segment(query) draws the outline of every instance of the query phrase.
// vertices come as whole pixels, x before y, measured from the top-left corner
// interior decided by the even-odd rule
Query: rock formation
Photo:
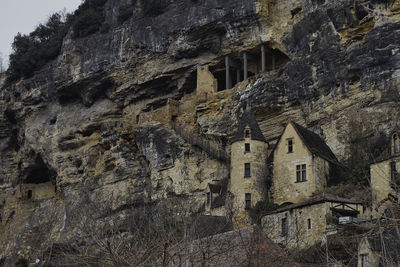
[[[73,40],[71,31],[64,40],[61,54],[32,77],[3,87],[0,97],[0,263],[11,264],[18,257],[30,258],[53,243],[67,243],[82,239],[87,207],[91,207],[91,216],[100,222],[110,222],[115,225],[125,225],[131,211],[146,204],[156,205],[173,200],[185,204],[175,212],[194,213],[203,205],[206,186],[211,181],[227,178],[227,163],[203,148],[184,137],[195,136],[229,152],[229,142],[235,131],[238,118],[246,105],[252,110],[267,141],[274,143],[289,120],[301,123],[321,135],[341,161],[346,159],[355,141],[361,138],[373,139],[381,132],[388,132],[399,123],[400,101],[400,0],[286,0],[162,0],[156,13],[146,14],[140,1],[133,1],[133,16],[121,25],[118,21],[118,9],[129,2],[125,0],[108,0],[104,10],[110,30]],[[227,90],[208,95],[203,101],[196,93],[197,66],[206,65],[216,72],[229,53],[238,59],[243,51],[258,52],[261,44],[277,55],[276,70],[272,68],[271,58],[267,57],[267,72],[257,74]],[[33,200],[23,185],[49,183],[54,185],[55,195],[46,193]],[[175,130],[174,124],[184,128],[189,135]]]

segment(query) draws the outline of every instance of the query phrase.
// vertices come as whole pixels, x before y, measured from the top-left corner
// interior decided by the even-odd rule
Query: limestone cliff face
[[[165,1],[160,12],[150,18],[144,15],[139,4],[135,6],[133,17],[119,27],[117,21],[118,9],[127,1],[108,1],[105,8],[106,18],[111,28],[107,33],[98,33],[75,41],[68,36],[64,41],[61,55],[31,78],[2,89],[0,96],[0,259],[8,264],[18,256],[31,257],[53,243],[64,243],[85,238],[82,228],[88,215],[84,211],[90,206],[90,216],[101,222],[110,221],[117,225],[127,223],[131,209],[149,203],[153,205],[173,198],[187,204],[185,212],[194,212],[201,206],[207,183],[228,177],[227,164],[194,143],[186,136],[197,136],[199,140],[209,140],[229,152],[229,140],[235,130],[237,116],[245,105],[249,105],[254,112],[266,139],[272,141],[277,138],[288,120],[294,120],[320,133],[339,158],[345,158],[353,139],[361,137],[371,138],[379,131],[388,131],[399,121],[400,3],[396,0],[353,1],[295,0],[282,1],[266,0],[198,0]],[[254,76],[231,89],[213,94],[202,100],[196,94],[196,65],[208,64],[217,71],[227,54],[239,58],[242,51],[256,51],[262,42],[279,55],[278,69]],[[50,182],[56,187],[55,195],[34,201],[21,185]],[[174,124],[184,128],[187,132],[178,131]]]

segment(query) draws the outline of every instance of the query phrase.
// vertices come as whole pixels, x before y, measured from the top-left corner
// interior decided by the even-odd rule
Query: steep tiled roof
[[[238,123],[238,128],[236,133],[234,137],[231,142],[233,143],[235,142],[244,140],[244,130],[247,125],[250,128],[251,132],[251,140],[255,140],[262,141],[266,142],[264,135],[263,135],[261,130],[259,127],[258,123],[250,110],[245,110],[241,118]]]
[[[267,215],[272,214],[279,213],[285,211],[291,210],[296,208],[300,208],[306,206],[308,206],[319,203],[328,202],[342,203],[349,204],[361,204],[363,203],[359,201],[355,201],[348,199],[339,197],[331,194],[326,193],[322,193],[307,199],[303,201],[283,207],[268,213]]]
[[[170,254],[176,256],[172,260],[173,266],[186,266],[188,265],[197,267],[204,266],[228,266],[233,267],[250,266],[271,267],[280,266],[295,267],[300,266],[286,255],[287,254],[277,245],[271,241],[259,227],[255,226],[250,226],[241,229],[211,236],[195,240],[190,243],[178,248],[179,252]]]
[[[329,147],[321,137],[317,134],[313,132],[294,122],[291,122],[295,129],[298,134],[303,141],[306,146],[310,151],[312,153],[332,163],[338,163],[338,161],[336,157]]]

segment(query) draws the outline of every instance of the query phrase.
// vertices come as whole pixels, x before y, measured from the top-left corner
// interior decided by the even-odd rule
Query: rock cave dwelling
[[[0,266],[352,266],[356,267],[400,266],[400,0],[394,0],[120,0],[84,0],[78,8],[64,20],[56,13],[30,34],[15,36],[9,68],[0,75]]]

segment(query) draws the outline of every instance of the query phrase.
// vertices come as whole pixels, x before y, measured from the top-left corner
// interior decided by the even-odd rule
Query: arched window
[[[394,133],[392,136],[392,154],[396,154],[400,152],[400,142],[399,137],[397,133]]]

